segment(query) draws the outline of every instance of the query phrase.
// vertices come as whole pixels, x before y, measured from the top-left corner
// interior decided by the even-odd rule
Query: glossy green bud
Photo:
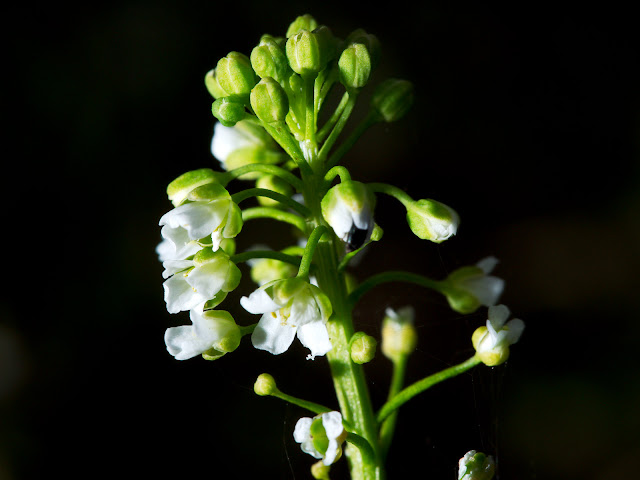
[[[377,345],[377,341],[375,338],[368,335],[363,332],[356,332],[352,337],[349,343],[350,356],[353,362],[357,364],[362,364],[370,362],[375,356]]]
[[[190,191],[187,197],[188,200],[193,201],[213,201],[231,198],[229,192],[221,185],[217,183],[206,183]]]
[[[215,100],[212,105],[212,113],[215,118],[219,120],[221,124],[227,127],[231,127],[240,121],[246,118],[249,114],[246,112],[244,103],[238,96],[231,96],[227,97],[222,97]]]
[[[386,122],[393,122],[398,120],[404,116],[410,108],[413,102],[413,84],[409,81],[398,79],[388,79],[380,84],[376,89],[371,100],[371,106],[380,116]]]
[[[284,121],[289,110],[288,98],[283,88],[277,81],[270,77],[265,77],[252,89],[250,97],[251,107],[258,118],[265,123],[270,124]]]
[[[254,391],[257,395],[264,396],[268,396],[277,391],[276,383],[272,375],[264,373],[259,375],[254,384]]]
[[[420,238],[424,240],[429,240],[435,243],[441,243],[456,234],[460,220],[458,214],[450,207],[434,200],[428,199],[422,199],[406,205],[407,211],[407,221],[413,233]]]
[[[360,43],[366,46],[369,53],[371,64],[371,68],[375,69],[379,63],[381,55],[381,48],[379,40],[375,35],[367,33],[365,30],[360,28],[352,32],[345,41],[345,45],[349,45],[355,43]]]
[[[312,31],[318,27],[318,24],[314,17],[308,14],[304,14],[306,15],[299,16],[290,24],[286,33],[286,37],[289,38],[293,36],[302,30]]]
[[[205,85],[208,91],[213,98],[216,99],[230,95],[220,85],[216,77],[215,69],[211,69],[205,76]]]
[[[330,466],[324,465],[323,461],[321,460],[311,465],[311,474],[314,479],[319,480],[330,480],[329,474],[330,472]]]
[[[215,75],[221,88],[230,95],[248,96],[257,81],[256,76],[251,65],[250,59],[244,54],[237,52],[230,52],[227,56],[220,59],[217,64],[215,71]]]
[[[210,183],[225,183],[224,174],[212,170],[208,168],[203,168],[184,173],[171,182],[167,188],[167,195],[172,204],[177,207],[184,202],[191,191],[200,186]]]
[[[309,76],[314,75],[323,70],[328,62],[335,57],[337,43],[331,32],[327,27],[322,26],[312,31],[302,30],[287,40],[286,49],[286,53],[291,69],[295,72],[303,76]]]
[[[355,89],[359,89],[366,85],[369,79],[372,67],[369,52],[366,46],[360,43],[351,43],[342,53],[338,61],[339,73],[340,82],[347,88]]]
[[[283,180],[279,177],[274,175],[262,175],[256,182],[256,187],[260,188],[264,188],[290,197],[294,192],[290,184]],[[282,203],[267,197],[258,196],[258,201],[261,205],[273,207],[280,207]]]
[[[259,77],[263,78],[270,77],[281,83],[285,82],[292,73],[284,50],[275,38],[269,35],[263,35],[258,46],[253,49],[251,53],[250,59],[253,69]]]

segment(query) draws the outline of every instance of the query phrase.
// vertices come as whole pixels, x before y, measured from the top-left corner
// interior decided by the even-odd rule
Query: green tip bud
[[[330,480],[329,474],[331,467],[324,464],[325,463],[321,460],[311,465],[311,473],[313,478],[317,480]]]
[[[216,119],[218,119],[223,126],[227,127],[232,127],[249,116],[249,115],[245,110],[244,102],[237,96],[230,96],[216,99],[212,105],[212,113]]]
[[[381,55],[381,47],[378,39],[374,34],[369,34],[363,29],[358,29],[349,34],[344,44],[348,45],[356,43],[363,44],[367,49],[370,57],[371,67],[372,70],[376,68],[379,63]]]
[[[383,354],[392,361],[396,361],[402,356],[406,356],[410,354],[415,350],[417,343],[417,333],[414,324],[415,313],[411,306],[406,306],[396,311],[390,308],[386,309],[386,314],[382,324],[382,344],[381,346]]]
[[[283,88],[277,81],[270,77],[265,77],[251,90],[250,100],[253,111],[259,119],[268,124],[284,121],[289,110],[288,98]]]
[[[440,243],[455,235],[460,221],[457,213],[449,207],[439,202],[429,199],[421,199],[406,206],[407,210],[407,221],[413,233],[420,238],[424,240],[429,240],[435,243]]]
[[[215,69],[211,69],[205,76],[205,85],[208,91],[213,98],[216,99],[230,95],[220,85],[216,77]]]
[[[291,196],[294,192],[290,184],[286,182],[279,177],[274,175],[262,175],[256,182],[256,188],[264,188],[281,194],[287,196]],[[280,208],[283,205],[279,202],[270,198],[258,196],[258,201],[261,205]]]
[[[286,47],[286,53],[291,69],[296,73],[303,76],[312,76],[323,70],[328,62],[335,57],[337,43],[335,38],[327,27],[322,26],[312,31],[302,30],[287,40]]]
[[[377,341],[375,338],[368,335],[363,332],[356,332],[352,337],[349,344],[350,355],[353,362],[357,364],[362,364],[370,362],[374,358],[377,347]]]
[[[215,71],[215,75],[220,86],[229,95],[248,96],[257,81],[256,76],[251,65],[250,59],[244,54],[237,52],[230,52],[227,56],[220,59],[217,64]]]
[[[289,38],[295,35],[302,30],[312,31],[318,27],[318,24],[314,17],[308,14],[304,14],[306,15],[299,16],[290,24],[286,33],[286,37]]]
[[[359,89],[366,85],[369,79],[372,68],[370,55],[366,46],[361,43],[351,43],[342,53],[338,61],[340,83],[341,82],[346,88]]]
[[[413,102],[413,84],[409,81],[397,79],[388,79],[380,84],[376,89],[371,100],[371,106],[380,116],[386,122],[393,122],[402,118],[409,110]]]
[[[270,374],[264,373],[259,375],[257,379],[254,384],[254,392],[258,395],[263,396],[267,396],[271,395],[277,391],[276,383],[273,377]]]
[[[460,459],[459,463],[458,480],[490,480],[494,477],[495,471],[495,463],[492,457],[488,456],[481,452],[477,452],[474,450],[470,450],[464,457]]]
[[[176,207],[183,203],[187,198],[190,192],[199,186],[211,183],[216,183],[225,184],[226,180],[223,173],[216,172],[208,168],[203,168],[187,172],[178,177],[170,183],[167,188],[167,194],[169,199],[172,203]]]
[[[275,38],[269,35],[263,35],[258,46],[252,50],[250,58],[251,64],[253,69],[259,77],[263,78],[270,77],[281,83],[285,82],[292,73],[284,50]]]

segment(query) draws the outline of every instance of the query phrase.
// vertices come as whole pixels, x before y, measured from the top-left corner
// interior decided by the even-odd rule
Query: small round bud
[[[284,121],[289,109],[288,98],[283,88],[277,81],[270,77],[263,78],[252,90],[250,97],[251,105],[254,112],[259,119],[268,124]]]
[[[370,58],[372,70],[376,68],[379,63],[381,52],[380,42],[376,36],[372,34],[368,34],[365,30],[360,28],[352,32],[347,38],[345,42],[347,45],[355,43],[363,44],[367,48]]]
[[[233,96],[219,98],[212,103],[212,114],[219,120],[221,124],[227,127],[231,127],[248,116],[247,112],[245,110],[244,102],[237,97]]]
[[[495,471],[495,463],[492,457],[488,456],[481,452],[476,452],[475,450],[471,450],[460,459],[459,463],[458,480],[490,480],[494,477]]]
[[[382,351],[384,355],[392,361],[396,361],[399,357],[409,355],[414,351],[417,344],[417,333],[413,324],[415,315],[414,309],[410,306],[406,306],[396,311],[390,308],[386,309],[386,314],[382,324]]]
[[[311,31],[318,27],[318,24],[314,17],[308,14],[304,14],[306,15],[299,16],[290,24],[286,33],[286,37],[289,38],[295,35],[302,30]]]
[[[248,96],[256,83],[257,79],[251,65],[250,59],[244,54],[237,52],[230,52],[227,56],[220,59],[217,64],[215,71],[216,78],[221,88],[229,95],[233,95]]]
[[[375,356],[377,345],[377,341],[375,338],[368,335],[363,332],[356,332],[352,337],[349,343],[350,356],[353,362],[357,364],[362,364],[370,362]]]
[[[376,89],[371,100],[371,106],[381,117],[386,122],[393,122],[398,120],[404,116],[410,108],[413,102],[413,84],[409,81],[397,79],[388,79],[380,84]]]
[[[273,175],[262,175],[256,182],[256,187],[268,189],[286,196],[290,196],[294,193],[291,185],[277,176]],[[279,202],[270,198],[259,196],[258,201],[261,205],[275,207],[279,208],[282,204]]]
[[[311,473],[313,478],[317,480],[330,480],[329,474],[330,472],[330,466],[325,465],[323,461],[318,461],[311,466]]]
[[[268,396],[272,394],[277,391],[276,383],[273,377],[270,374],[264,373],[259,375],[257,379],[254,384],[254,391],[257,395],[264,396]]]
[[[326,64],[335,56],[336,44],[335,38],[327,27],[322,26],[312,31],[302,30],[287,40],[286,47],[286,53],[291,69],[300,75],[305,76],[315,75],[325,68]]]
[[[279,44],[275,38],[269,35],[263,35],[258,46],[252,50],[250,58],[251,64],[256,74],[262,78],[270,77],[276,80],[277,82],[282,83],[288,79],[292,72],[289,66],[287,58],[283,48]]]
[[[407,221],[413,233],[420,238],[424,240],[429,240],[435,243],[441,243],[456,234],[459,223],[459,216],[453,209],[439,202],[429,199],[422,199],[407,205]]]
[[[224,174],[212,170],[208,168],[203,168],[184,173],[171,182],[167,188],[167,196],[174,206],[179,206],[187,197],[191,191],[200,186],[210,183],[220,183],[224,184]]]
[[[367,47],[361,43],[351,43],[342,53],[338,61],[340,81],[346,88],[359,89],[367,84],[372,69],[370,56]]]
[[[215,69],[211,69],[205,76],[205,85],[208,91],[213,98],[216,99],[230,95],[220,85],[216,77]]]

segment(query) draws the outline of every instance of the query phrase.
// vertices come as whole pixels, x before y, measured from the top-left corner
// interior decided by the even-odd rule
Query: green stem
[[[324,185],[322,191],[328,190],[332,182],[336,176],[339,176],[342,183],[351,180],[351,176],[348,170],[343,166],[335,166],[329,170],[325,175],[324,180]]]
[[[378,118],[370,113],[361,123],[359,123],[349,136],[330,157],[327,162],[327,166],[332,166],[337,164],[342,158],[346,154],[362,135],[366,131],[373,125],[378,122]]]
[[[376,455],[370,443],[366,439],[361,436],[351,432],[349,432],[346,437],[346,441],[357,448],[364,462],[369,478],[374,479],[375,477],[375,472],[377,461]]]
[[[302,191],[303,187],[302,181],[293,174],[282,168],[275,165],[261,164],[249,164],[234,169],[224,173],[223,175],[227,181],[237,178],[245,174],[253,172],[259,172],[276,176],[287,182],[291,185],[298,191]]]
[[[328,154],[345,126],[353,110],[357,99],[357,92],[353,91],[349,93],[349,98],[336,124],[322,146],[318,155],[321,162],[327,158]]]
[[[412,283],[441,292],[443,289],[443,282],[430,279],[421,275],[402,271],[389,271],[372,276],[367,279],[351,292],[348,298],[350,305],[355,305],[361,297],[373,288],[383,283],[396,282],[401,282]]]
[[[456,376],[467,371],[482,362],[475,355],[464,362],[441,371],[416,382],[402,390],[390,400],[385,403],[379,411],[377,415],[377,421],[380,423],[385,420],[388,416],[409,400],[433,386],[445,380]]]
[[[278,398],[287,402],[305,409],[317,414],[327,413],[333,410],[320,404],[302,399],[286,394],[282,392],[276,388],[271,394],[271,396]]]
[[[277,201],[287,206],[301,214],[304,217],[308,217],[311,213],[309,209],[303,205],[297,202],[289,197],[271,190],[262,188],[252,188],[233,194],[231,197],[233,201],[237,204],[249,198],[259,196],[267,197]]]
[[[348,102],[349,96],[347,92],[345,92],[342,97],[340,102],[333,113],[330,117],[318,132],[317,137],[318,142],[323,142],[331,130],[335,125],[342,114]]]
[[[272,219],[288,223],[298,228],[301,232],[306,233],[306,221],[298,215],[293,213],[270,207],[251,207],[253,208],[248,208],[242,211],[242,217],[243,221],[246,221],[258,218],[272,218]]]
[[[399,201],[405,206],[409,204],[414,203],[414,201],[407,193],[400,189],[392,185],[387,184],[383,183],[368,183],[367,186],[372,193],[383,193],[393,197]]]
[[[387,402],[400,392],[404,383],[408,355],[400,355],[392,360],[393,364],[393,369],[391,382]],[[393,436],[397,419],[398,409],[389,415],[382,423],[379,434],[381,454],[382,458],[386,458]]]
[[[296,164],[302,173],[308,175],[313,173],[309,165],[306,160],[298,142],[292,136],[285,122],[284,121],[273,124],[261,123],[264,128],[271,136],[286,152]]]
[[[299,270],[297,276],[300,277],[307,277],[312,263],[314,252],[324,233],[328,231],[327,226],[321,225],[314,229],[308,239],[303,256],[301,260]]]
[[[266,258],[278,260],[298,267],[300,263],[300,258],[280,252],[268,250],[254,250],[236,254],[230,257],[231,261],[237,264],[248,261],[248,260],[258,258]]]

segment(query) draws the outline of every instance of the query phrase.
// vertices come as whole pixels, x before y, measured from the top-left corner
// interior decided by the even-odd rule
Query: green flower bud
[[[270,124],[284,121],[289,109],[288,98],[283,88],[277,81],[270,77],[265,77],[252,89],[250,97],[251,105],[256,116],[265,123]]]
[[[383,320],[382,329],[382,344],[381,346],[383,354],[392,361],[397,361],[400,357],[409,355],[414,351],[417,344],[417,333],[413,324],[415,313],[411,306],[400,308],[397,312],[390,308],[386,309],[386,315]]]
[[[197,187],[210,183],[224,183],[224,174],[212,170],[208,168],[203,168],[184,173],[171,182],[167,188],[167,196],[174,206],[178,206],[186,200],[189,193]]]
[[[413,84],[409,81],[397,79],[388,79],[380,84],[376,89],[371,100],[371,106],[381,117],[386,122],[393,122],[398,120],[406,114],[412,105],[413,99]]]
[[[367,49],[369,53],[372,70],[376,68],[379,63],[381,55],[381,47],[378,39],[374,34],[369,34],[363,29],[357,29],[348,36],[345,42],[346,45],[357,43],[363,44]]]
[[[230,94],[224,90],[220,85],[216,77],[215,69],[211,69],[205,76],[205,85],[207,89],[211,96],[215,99],[228,96]]]
[[[286,196],[290,196],[294,193],[291,185],[283,180],[279,177],[274,175],[262,175],[256,182],[256,187],[268,189]],[[258,197],[258,201],[261,205],[281,208],[282,203],[267,197],[262,197]]]
[[[459,463],[458,480],[490,480],[494,477],[495,471],[495,463],[492,457],[488,456],[481,452],[477,452],[474,450],[470,450],[464,457],[460,459]]]
[[[275,280],[294,277],[297,272],[297,268],[290,264],[278,260],[265,258],[263,259],[255,259],[250,262],[251,267],[250,274],[253,281],[259,285],[263,285],[272,281]]]
[[[286,160],[287,157],[283,153],[266,149],[261,147],[245,147],[233,151],[228,156],[224,164],[227,170],[232,170],[245,165],[258,163],[265,164],[276,164]],[[251,172],[238,177],[243,180],[254,180],[263,175],[259,172]]]
[[[268,396],[277,391],[276,383],[273,377],[270,374],[264,373],[260,374],[254,384],[254,391],[257,395],[264,396]]]
[[[302,30],[287,40],[286,47],[286,53],[291,69],[295,72],[303,76],[312,76],[323,70],[328,62],[335,57],[337,43],[330,30],[326,27],[322,26],[312,31]]]
[[[312,31],[318,27],[317,21],[310,14],[304,14],[306,15],[299,16],[290,24],[286,33],[286,37],[289,38],[295,35],[302,30]]]
[[[362,364],[370,362],[375,356],[377,345],[377,341],[375,338],[368,335],[363,332],[356,332],[352,337],[349,343],[350,356],[353,362],[357,364]]]
[[[338,62],[340,81],[346,88],[358,89],[363,87],[368,82],[372,67],[369,52],[366,46],[360,43],[351,43],[342,53]]]
[[[227,127],[231,127],[240,121],[244,119],[249,115],[245,110],[244,102],[238,96],[230,96],[216,99],[212,105],[212,114],[219,120],[221,124]]]
[[[407,205],[407,221],[413,233],[420,238],[424,240],[429,240],[435,243],[441,243],[456,234],[459,223],[459,216],[453,209],[439,202],[428,199],[422,199]]]
[[[331,467],[324,464],[322,459],[311,466],[311,473],[313,478],[317,480],[330,480],[329,474]]]
[[[196,188],[190,191],[187,197],[188,200],[193,201],[211,201],[223,199],[230,199],[230,195],[224,187],[218,183],[207,183]]]
[[[269,35],[263,35],[258,46],[252,50],[250,58],[251,64],[256,74],[262,78],[270,77],[281,83],[285,82],[292,73],[284,50],[275,38]]]
[[[220,59],[217,64],[215,71],[215,75],[221,88],[230,95],[248,96],[256,83],[257,79],[251,65],[250,59],[244,54],[237,52],[230,52],[227,56]]]

